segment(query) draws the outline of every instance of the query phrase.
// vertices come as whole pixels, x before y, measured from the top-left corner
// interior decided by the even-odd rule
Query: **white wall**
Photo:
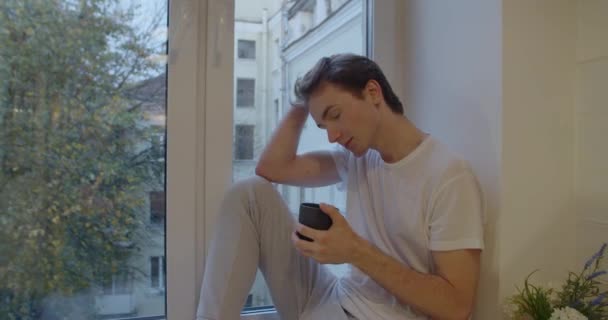
[[[235,8],[235,17],[237,17],[244,20],[261,22],[262,18],[262,12],[265,7],[267,9],[269,14],[271,15],[279,10],[280,10],[281,4],[283,0],[257,0],[253,1],[249,0],[235,0],[236,5]]]
[[[574,92],[576,39],[576,2],[568,0],[554,0],[532,1],[503,1],[503,129],[502,205],[499,221],[500,297],[513,293],[515,284],[521,284],[526,275],[537,268],[543,271],[534,276],[539,282],[562,281],[567,275],[568,270],[576,270],[583,263],[575,260],[576,241],[575,224],[577,220],[573,199],[574,167]]]
[[[514,0],[502,1],[466,0],[451,2],[408,0],[404,9],[407,14],[404,30],[406,39],[406,94],[404,98],[407,113],[419,126],[447,143],[470,160],[486,192],[488,220],[481,284],[475,319],[500,319],[501,303],[520,285],[527,274],[539,267],[543,271],[534,277],[540,282],[561,280],[581,264],[575,258],[577,214],[574,210],[574,133],[576,18],[576,2],[567,0]]]
[[[580,0],[578,4],[578,32],[576,72],[577,100],[575,111],[575,195],[577,210],[580,218],[577,235],[577,261],[583,261],[599,248],[601,241],[608,241],[608,145],[605,140],[608,135],[608,43],[605,38],[608,32],[608,1],[602,0]]]
[[[501,29],[501,0],[463,0],[451,2],[420,0],[407,0],[404,10],[407,14],[403,28],[406,38],[405,94],[402,98],[408,116],[420,127],[446,143],[470,161],[483,186],[487,202],[487,218],[486,247],[483,258],[482,283],[476,319],[496,319],[498,294],[498,264],[497,236],[494,227],[499,210],[502,132],[501,113]]]

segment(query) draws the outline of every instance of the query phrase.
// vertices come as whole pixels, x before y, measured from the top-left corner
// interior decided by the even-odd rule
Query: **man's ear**
[[[383,99],[382,91],[380,85],[377,81],[372,79],[368,81],[365,87],[365,91],[369,96],[371,100],[371,101],[374,105],[378,105]]]

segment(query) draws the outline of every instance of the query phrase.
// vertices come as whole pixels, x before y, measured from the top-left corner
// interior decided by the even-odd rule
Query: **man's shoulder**
[[[432,138],[433,140],[431,145],[425,150],[424,161],[425,167],[427,171],[427,175],[431,177],[435,181],[435,185],[438,186],[443,185],[454,178],[464,174],[474,174],[469,163],[461,154],[455,151],[451,147],[436,139]]]

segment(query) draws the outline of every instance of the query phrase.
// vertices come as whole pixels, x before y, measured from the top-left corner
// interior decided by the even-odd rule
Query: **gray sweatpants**
[[[340,305],[336,295],[336,287],[337,279],[327,267],[299,254],[291,242],[291,234],[294,230],[295,219],[280,195],[269,181],[259,177],[254,177],[235,184],[226,194],[219,214],[217,228],[206,260],[206,264],[197,313],[197,320],[233,320],[240,319],[240,312],[253,283],[258,267],[263,274],[278,312],[282,320],[303,319],[311,319],[344,320],[349,319]]]

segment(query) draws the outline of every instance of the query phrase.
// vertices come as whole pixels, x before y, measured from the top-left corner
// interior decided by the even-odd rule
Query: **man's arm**
[[[392,257],[382,252],[367,242],[356,253],[353,265],[368,275],[397,298],[402,303],[409,305],[434,319],[448,319],[467,320],[472,313],[477,289],[480,266],[480,250],[475,249],[447,251],[443,252],[437,251],[431,251],[435,264],[436,274],[425,274],[419,273],[401,263]]]
[[[314,187],[330,185],[339,182],[339,176],[330,152],[326,151],[319,151],[306,153],[301,155],[297,155],[297,149],[303,127],[308,115],[308,109],[305,107],[292,107],[280,123],[262,154],[256,167],[256,174],[272,182],[299,186]]]
[[[312,258],[321,263],[330,263],[334,264],[349,263],[368,275],[397,298],[401,303],[409,305],[434,319],[452,319],[463,320],[468,319],[472,311],[475,299],[480,269],[480,250],[476,249],[447,251],[431,251],[434,262],[436,274],[423,274],[415,271],[394,258],[386,254],[355,233],[344,218],[336,208],[322,204],[321,209],[330,216],[333,222],[332,227],[326,231],[313,229],[297,223],[296,231],[314,240],[310,242],[299,239],[294,231],[292,235],[292,240],[300,252],[304,255]]]

